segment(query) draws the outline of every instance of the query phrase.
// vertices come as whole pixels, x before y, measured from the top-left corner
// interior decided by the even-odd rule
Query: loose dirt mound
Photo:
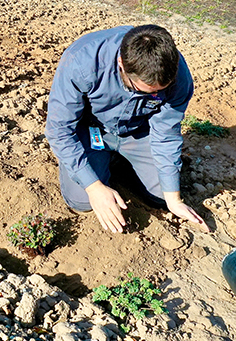
[[[0,209],[1,263],[10,271],[18,273],[36,272],[42,275],[52,284],[56,284],[68,293],[74,295],[83,295],[92,288],[101,284],[117,285],[117,277],[131,271],[138,276],[150,278],[162,287],[164,300],[167,306],[171,322],[164,327],[155,327],[157,334],[151,335],[153,326],[143,325],[142,340],[234,340],[236,332],[235,325],[235,299],[221,273],[221,262],[223,257],[236,243],[235,215],[236,211],[235,118],[236,67],[235,44],[235,35],[226,35],[216,27],[187,25],[181,17],[165,19],[145,16],[139,13],[131,13],[117,5],[88,1],[10,1],[1,1],[0,50],[0,172],[1,190]],[[93,31],[128,24],[138,25],[151,22],[165,26],[172,34],[180,50],[184,55],[192,72],[195,83],[195,92],[187,113],[229,128],[232,134],[227,138],[203,137],[192,133],[185,135],[183,178],[183,195],[186,202],[193,206],[212,228],[213,233],[205,234],[199,228],[174,217],[169,213],[148,208],[121,187],[120,191],[128,203],[129,210],[125,213],[129,228],[126,234],[114,234],[102,230],[94,214],[76,214],[67,207],[60,195],[57,161],[50,150],[44,134],[48,95],[55,70],[63,50],[81,35]],[[30,260],[10,245],[6,236],[9,227],[25,214],[41,212],[47,210],[50,216],[58,221],[57,248],[46,258],[39,256]]]

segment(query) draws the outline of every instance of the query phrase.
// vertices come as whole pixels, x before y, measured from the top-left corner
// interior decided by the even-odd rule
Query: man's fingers
[[[103,228],[107,230],[108,229],[110,229],[113,233],[120,232],[120,233],[123,232],[123,228],[122,228],[121,224],[118,219],[110,209],[108,214],[104,212],[102,213],[104,214],[99,214],[95,212]],[[118,209],[117,210],[119,213]]]
[[[107,220],[106,222],[109,227],[113,232],[114,228],[119,232],[123,232],[123,230],[122,226],[126,225],[125,224],[125,221],[121,213],[119,206],[117,204],[113,204],[115,205],[112,205],[107,213]]]
[[[119,227],[118,231],[119,230],[120,232],[120,226],[122,231],[123,231],[122,226],[125,226],[126,224],[125,220],[122,214],[118,205],[116,205],[111,207],[111,220],[114,225],[118,228]]]
[[[100,214],[98,212],[94,211],[100,223],[105,230],[108,230],[108,226],[107,225]]]
[[[106,230],[110,229],[113,233],[116,233],[117,232],[117,228],[107,219],[104,220],[100,215],[100,218],[98,214],[97,216],[99,221],[103,228]]]
[[[127,206],[124,201],[118,193],[119,192],[113,191],[114,196],[117,203],[122,209],[127,209]]]
[[[120,197],[119,193],[112,189],[104,185],[99,181],[98,181],[93,184],[87,187],[87,192],[89,196],[90,203],[100,222],[103,228],[109,229],[113,232],[122,232],[123,230],[122,226],[125,226],[126,224],[125,220],[121,212],[121,208],[126,209],[127,207],[125,203],[121,197]]]
[[[170,209],[173,213],[180,217],[184,219],[186,219],[194,223],[196,223],[200,225],[202,229],[208,232],[211,232],[210,228],[208,226],[202,218],[190,207],[182,203],[180,204],[182,205],[178,205],[178,208],[174,207],[174,209]]]
[[[196,218],[197,216],[198,222],[205,231],[210,232],[211,232],[210,228],[208,226],[202,218],[197,214],[196,215],[196,211],[195,213],[194,211]]]
[[[208,225],[203,221],[201,222],[200,223],[201,227],[206,231],[208,232],[212,232]]]
[[[205,222],[193,209],[189,207],[189,212],[191,213],[192,219],[190,217],[189,220],[196,223],[199,223],[204,230],[208,232],[211,232],[210,228],[208,226]]]

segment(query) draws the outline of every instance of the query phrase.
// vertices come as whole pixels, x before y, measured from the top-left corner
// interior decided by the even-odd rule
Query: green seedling
[[[141,8],[142,13],[155,13],[157,9],[157,5],[153,4],[151,1],[147,0],[140,0],[139,2],[139,6],[137,8],[139,11]]]
[[[119,280],[120,284],[115,287],[109,289],[105,285],[101,285],[98,287],[93,289],[93,301],[104,305],[111,314],[120,319],[120,328],[126,333],[130,331],[131,327],[129,323],[129,318],[131,314],[136,319],[142,319],[150,313],[158,314],[166,312],[163,301],[157,299],[161,292],[158,288],[155,288],[153,284],[146,279],[141,279],[138,277],[133,277],[133,273],[129,273],[126,280]]]

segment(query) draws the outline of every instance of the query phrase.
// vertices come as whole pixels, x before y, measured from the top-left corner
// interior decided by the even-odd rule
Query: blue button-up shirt
[[[184,112],[193,93],[193,82],[188,68],[182,54],[180,57],[176,82],[166,89],[158,91],[158,96],[146,95],[140,95],[126,89],[122,81],[119,70],[118,60],[120,45],[123,37],[133,26],[122,26],[85,35],[76,41],[64,52],[57,69],[53,82],[49,98],[48,109],[48,114],[45,134],[56,156],[66,167],[71,178],[85,188],[99,179],[90,165],[83,147],[76,133],[76,127],[79,121],[86,113],[84,112],[85,102],[89,101],[93,117],[106,132],[118,135],[130,134],[148,118],[150,129],[150,142],[153,158],[159,174],[160,183],[163,191],[168,192],[179,191],[179,174],[181,167],[181,154],[182,140],[180,123],[184,116]]]

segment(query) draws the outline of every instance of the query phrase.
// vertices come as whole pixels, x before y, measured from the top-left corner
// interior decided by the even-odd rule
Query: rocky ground
[[[100,307],[93,304],[91,299],[85,297],[79,300],[74,299],[68,296],[57,287],[50,286],[41,276],[34,274],[26,278],[21,275],[16,275],[8,272],[0,265],[0,288],[2,295],[0,298],[0,308],[3,313],[0,316],[0,337],[2,341],[11,340],[23,341],[26,340],[35,341],[46,340],[66,341],[75,340],[83,340],[87,341],[96,340],[102,341],[111,340],[122,340],[120,335],[122,335],[118,327],[118,323],[107,314]],[[40,327],[38,324],[40,320]]]
[[[153,340],[230,341],[236,338],[235,317],[235,299],[221,272],[221,260],[236,244],[236,215],[235,112],[236,72],[235,33],[229,35],[216,26],[187,24],[182,17],[147,16],[140,11],[132,11],[114,2],[78,1],[50,1],[0,0],[1,23],[0,28],[0,176],[1,186],[0,209],[0,235],[1,239],[0,262],[5,269],[0,284],[2,295],[12,304],[11,315],[2,304],[0,322],[3,334],[14,340],[29,340],[43,335],[23,334],[36,323],[39,324],[40,305],[35,305],[36,320],[30,327],[26,327],[17,307],[21,306],[25,293],[30,292],[32,304],[39,299],[44,302],[54,289],[46,290],[40,298],[33,288],[32,277],[44,283],[48,288],[55,285],[76,301],[78,296],[84,300],[93,287],[103,284],[109,286],[117,284],[117,278],[131,271],[137,276],[149,278],[162,289],[162,297],[169,311],[168,316],[158,318],[165,320],[146,320],[134,326],[129,336],[136,340]],[[93,213],[77,214],[68,208],[61,197],[58,179],[58,164],[50,149],[44,135],[48,95],[55,70],[63,50],[82,34],[119,25],[131,24],[136,25],[152,22],[164,26],[170,31],[189,65],[195,82],[195,93],[186,113],[231,129],[228,138],[205,137],[184,131],[182,186],[184,200],[200,213],[212,229],[212,233],[205,233],[196,226],[176,218],[171,213],[150,208],[121,186],[116,186],[127,202],[129,208],[125,213],[128,225],[125,233],[115,235],[102,229]],[[46,257],[38,256],[31,259],[9,244],[6,235],[11,225],[32,212],[36,214],[45,210],[57,223],[57,233],[54,249]],[[60,304],[62,292],[59,297],[40,317],[42,326],[50,332],[48,337],[60,339],[62,333],[56,331],[56,326],[46,325],[45,319],[53,313],[57,322],[61,313],[56,310],[56,305]],[[67,333],[68,340],[91,339],[92,333],[81,336],[72,328],[80,328],[78,320]],[[84,313],[92,324],[87,328],[101,324],[100,320],[94,323],[94,316],[104,314],[99,311],[92,311],[90,316]],[[74,323],[72,310],[79,308],[65,306],[68,313],[63,322]],[[17,321],[21,332],[10,335],[4,328],[11,326],[13,332]],[[13,298],[2,286],[2,282],[9,287],[18,294]],[[98,341],[120,339],[108,333],[103,338],[97,337]],[[46,282],[40,279],[32,274],[40,274]],[[8,277],[18,279],[13,284]],[[29,283],[24,292],[24,283]]]

